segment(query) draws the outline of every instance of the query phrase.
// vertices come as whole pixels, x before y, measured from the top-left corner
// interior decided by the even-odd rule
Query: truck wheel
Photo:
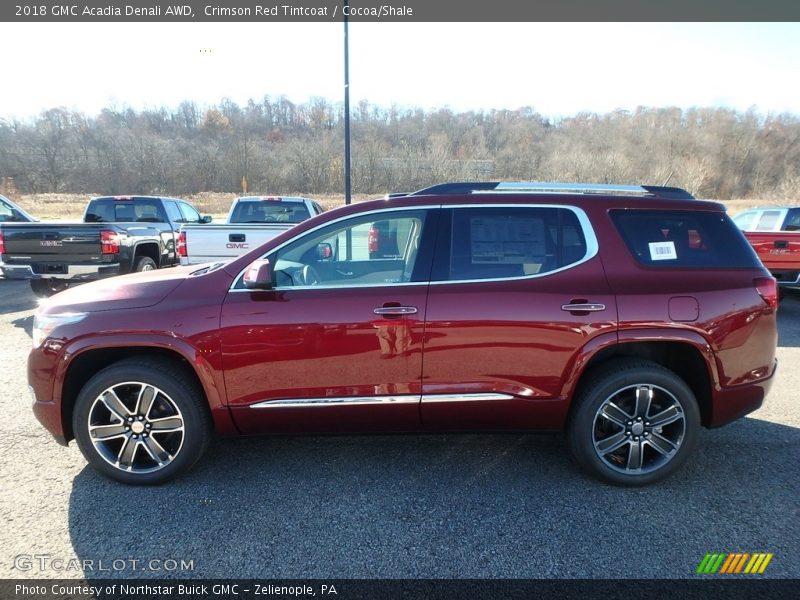
[[[156,270],[157,266],[154,260],[147,256],[141,256],[135,259],[134,272],[140,272]]]
[[[645,360],[627,359],[608,362],[590,375],[576,397],[567,431],[571,449],[579,463],[596,477],[615,484],[631,486],[645,485],[664,478],[679,468],[691,453],[696,444],[701,423],[698,406],[693,393],[686,383],[673,372],[655,363]]]
[[[68,288],[70,284],[66,282],[56,279],[33,279],[29,281],[31,289],[35,296],[41,298],[46,298],[55,294]]]
[[[148,485],[161,484],[189,470],[206,450],[211,436],[211,422],[204,394],[198,384],[176,363],[157,359],[135,358],[120,361],[106,368],[91,378],[78,395],[73,414],[73,429],[78,446],[89,463],[103,475],[125,484]]]

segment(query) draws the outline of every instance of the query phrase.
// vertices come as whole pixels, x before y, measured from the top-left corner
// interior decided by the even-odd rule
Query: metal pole
[[[349,43],[348,32],[349,20],[348,16],[349,10],[349,0],[344,0],[344,107],[344,169],[345,191],[345,202],[348,206],[351,202],[351,178],[350,165],[351,161],[350,138],[350,109],[349,86]]]

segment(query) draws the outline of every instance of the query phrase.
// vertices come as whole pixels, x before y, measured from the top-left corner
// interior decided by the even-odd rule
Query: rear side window
[[[543,274],[579,261],[587,255],[587,244],[578,219],[572,211],[561,208],[539,207],[471,207],[453,209],[452,219],[450,264],[447,278],[452,281],[486,279],[496,279]]]
[[[749,243],[727,215],[713,212],[685,211],[618,210],[611,212],[611,216],[629,249],[639,263],[652,267],[743,268],[758,267],[760,263]]]

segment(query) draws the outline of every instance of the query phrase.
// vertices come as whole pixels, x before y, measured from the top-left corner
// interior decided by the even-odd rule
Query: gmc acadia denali
[[[484,182],[443,184],[402,197],[356,204],[315,216],[229,263],[134,274],[67,290],[45,302],[37,312],[28,370],[36,416],[62,445],[74,438],[88,461],[105,476],[131,484],[157,484],[186,471],[201,457],[212,436],[316,432],[565,431],[574,458],[593,475],[619,485],[645,485],[671,474],[690,456],[702,428],[724,425],[758,408],[771,386],[775,367],[777,285],[720,204],[696,200],[683,190],[665,187]]]

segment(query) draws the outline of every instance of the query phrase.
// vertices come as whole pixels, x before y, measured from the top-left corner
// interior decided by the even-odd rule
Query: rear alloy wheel
[[[591,376],[579,395],[569,427],[570,446],[578,461],[597,477],[616,484],[627,485],[643,485],[654,482],[674,472],[688,457],[696,443],[700,426],[700,416],[695,397],[685,382],[673,372],[649,361],[627,360],[613,362]]]
[[[187,470],[197,461],[207,446],[210,435],[210,421],[197,385],[188,378],[183,370],[168,362],[132,359],[123,361],[105,369],[92,378],[79,394],[73,417],[73,426],[77,442],[86,459],[104,475],[121,482],[136,484],[159,484]]]
[[[134,267],[134,272],[152,271],[157,269],[157,265],[153,259],[147,256],[142,256],[137,258]]]

